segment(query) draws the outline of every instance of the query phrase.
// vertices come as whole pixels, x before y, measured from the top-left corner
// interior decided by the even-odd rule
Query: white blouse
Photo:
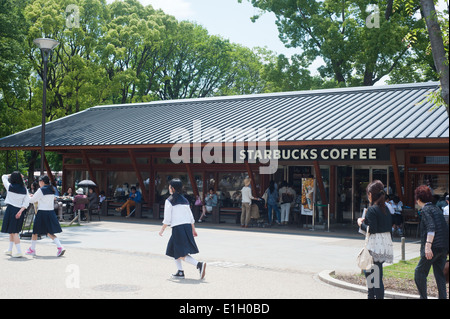
[[[189,205],[183,205],[181,204],[173,206],[168,199],[165,203],[163,224],[173,227],[183,224],[194,224],[195,222],[192,212]]]
[[[38,202],[38,210],[43,210],[47,211],[54,210],[55,195],[53,194],[44,195],[41,189],[39,188],[32,197],[29,198],[30,203],[34,203]]]
[[[2,181],[4,186],[7,191],[7,195],[5,201],[5,203],[11,205],[15,207],[20,208],[25,207],[23,208],[28,208],[29,204],[28,198],[29,200],[28,192],[28,190],[26,194],[21,194],[9,191],[10,184],[8,180],[8,175],[3,175],[2,177]]]

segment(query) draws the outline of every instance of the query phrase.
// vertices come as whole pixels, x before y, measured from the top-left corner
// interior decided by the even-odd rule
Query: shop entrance
[[[337,171],[337,193],[336,222],[341,223],[348,223],[356,221],[356,219],[360,217],[364,208],[369,206],[366,190],[369,183],[374,180],[380,180],[387,187],[384,189],[388,192],[393,188],[389,186],[388,166],[382,166],[374,167],[368,166],[338,166]]]

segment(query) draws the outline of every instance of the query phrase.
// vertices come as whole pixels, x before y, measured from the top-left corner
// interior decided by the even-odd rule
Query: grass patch
[[[397,263],[383,267],[383,282],[386,290],[413,295],[418,295],[416,284],[415,286],[414,275],[415,269],[421,257],[418,257],[413,259],[405,261],[400,261]],[[364,274],[344,275],[336,274],[334,277],[339,280],[363,286],[366,286],[366,280]],[[427,280],[428,297],[438,297],[438,292],[436,282],[433,273],[433,268],[431,267]],[[447,298],[449,295],[449,286],[447,283]]]
[[[395,278],[407,280],[414,280],[414,272],[417,265],[421,257],[418,257],[413,259],[405,261],[399,261],[398,263],[386,266],[383,269],[383,274],[384,278]],[[433,271],[431,267],[429,276],[432,275]]]

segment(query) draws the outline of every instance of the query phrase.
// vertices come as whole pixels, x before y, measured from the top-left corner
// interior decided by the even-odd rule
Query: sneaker
[[[204,279],[205,275],[206,265],[207,264],[203,262],[199,262],[197,265],[197,269],[199,270],[200,278],[200,279]]]
[[[8,250],[5,250],[4,253],[5,255],[12,256],[12,251]]]
[[[180,270],[175,274],[173,274],[171,275],[172,279],[183,279],[185,278],[184,273],[185,272]]]
[[[36,256],[36,251],[32,249],[31,250],[31,246],[30,249],[29,247],[25,254],[27,255]]]
[[[12,258],[20,258],[24,257],[23,253],[16,253],[12,255]]]
[[[60,257],[64,255],[65,251],[63,248],[64,247],[61,247],[57,248],[57,257]]]

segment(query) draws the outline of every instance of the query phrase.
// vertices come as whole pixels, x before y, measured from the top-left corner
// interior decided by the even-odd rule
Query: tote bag
[[[357,257],[357,264],[360,269],[364,270],[368,270],[372,267],[373,263],[373,258],[367,248],[367,245],[369,237],[369,227],[367,227],[366,234],[365,242],[364,246],[359,253]]]

